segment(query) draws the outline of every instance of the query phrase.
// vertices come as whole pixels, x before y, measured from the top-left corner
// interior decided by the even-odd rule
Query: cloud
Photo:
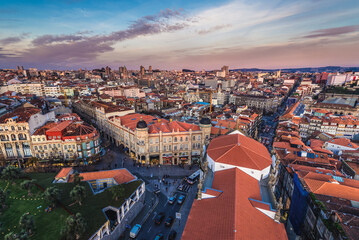
[[[199,30],[198,33],[199,34],[201,35],[206,34],[220,30],[227,28],[233,25],[229,24],[226,24],[224,25],[219,25],[203,30]]]
[[[69,65],[74,63],[94,61],[98,55],[107,52],[114,50],[113,44],[114,45],[119,42],[143,36],[153,35],[168,32],[178,31],[188,26],[186,17],[181,10],[175,10],[167,9],[159,12],[158,14],[145,16],[140,18],[135,21],[131,22],[129,26],[124,30],[116,31],[106,35],[94,35],[88,36],[89,32],[88,31],[78,32],[74,34],[60,35],[42,35],[32,40],[32,46],[19,55],[22,61],[31,63],[36,62],[50,64],[67,64]]]
[[[0,44],[6,45],[19,42],[22,40],[22,37],[8,37],[6,38],[0,39]]]
[[[304,38],[309,38],[328,37],[332,37],[344,34],[355,32],[359,30],[359,25],[350,25],[352,26],[347,26],[334,28],[330,28],[313,31],[308,35],[304,36]]]
[[[83,39],[85,38],[81,35],[56,35],[58,36],[50,35],[45,35],[38,37],[33,40],[32,43],[36,46],[42,45],[49,44],[56,42],[71,42],[78,41]]]

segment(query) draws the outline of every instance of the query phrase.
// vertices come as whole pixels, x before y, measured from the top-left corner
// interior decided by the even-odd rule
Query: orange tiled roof
[[[68,167],[66,168],[62,168],[60,172],[56,175],[55,179],[58,178],[62,178],[67,177],[70,172],[72,169],[72,167]]]
[[[80,173],[80,177],[83,177],[82,181],[89,181],[93,180],[102,179],[113,178],[119,184],[126,183],[132,181],[136,179],[127,169],[116,169],[114,170],[102,171],[94,172],[90,172]],[[73,175],[71,175],[68,182],[72,182],[73,180]]]
[[[207,153],[215,162],[219,162],[253,169],[262,170],[267,167],[271,164],[272,160],[268,151],[266,147],[253,139],[240,134],[229,134],[231,135],[220,136],[212,140],[207,150]]]
[[[304,178],[304,180],[307,185],[312,192],[316,194],[331,196],[339,198],[347,199],[348,200],[359,201],[359,188],[340,184],[337,182],[329,182],[312,179],[308,178]]]

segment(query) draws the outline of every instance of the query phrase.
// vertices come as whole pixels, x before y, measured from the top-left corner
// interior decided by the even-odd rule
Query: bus
[[[190,176],[186,179],[188,183],[192,185],[193,184],[199,179],[201,170],[199,170],[197,171]]]

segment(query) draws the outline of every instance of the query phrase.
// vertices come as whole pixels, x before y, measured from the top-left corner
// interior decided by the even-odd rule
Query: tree
[[[78,213],[74,216],[69,216],[66,220],[66,224],[64,228],[62,230],[62,238],[66,240],[80,239],[83,235],[86,229],[86,224],[80,213]]]
[[[26,190],[28,190],[28,194],[30,197],[31,193],[31,189],[33,185],[34,186],[36,181],[34,179],[32,180],[26,180],[21,183],[21,187]]]
[[[5,203],[7,195],[7,193],[0,188],[0,205],[1,209],[4,209],[5,207]]]
[[[47,203],[52,204],[53,208],[58,202],[59,197],[60,199],[61,192],[58,188],[54,187],[48,187],[43,194],[43,196],[46,202],[49,202]]]
[[[19,168],[12,166],[7,166],[2,172],[2,176],[4,179],[11,180],[19,178],[21,175],[21,170]]]
[[[34,219],[34,217],[28,213],[26,213],[22,215],[19,222],[20,228],[21,228],[27,233],[31,236],[32,235],[35,228]]]
[[[86,197],[85,188],[86,187],[79,185],[77,185],[71,190],[70,195],[70,196],[73,200],[78,202],[81,207],[82,203],[82,202],[85,197]]]
[[[4,240],[27,240],[29,239],[28,235],[25,231],[21,231],[21,232],[17,234],[13,232],[11,232],[7,234],[4,236]]]
[[[113,195],[113,200],[114,198],[117,202],[119,198],[124,196],[125,190],[123,186],[124,185],[117,185],[112,187],[111,186],[110,191],[111,191]]]
[[[16,234],[13,232],[9,232],[9,233],[5,235],[4,240],[17,240],[17,234]]]
[[[83,179],[82,175],[81,177],[80,174],[76,172],[76,173],[73,174],[73,181],[75,184],[79,184]]]

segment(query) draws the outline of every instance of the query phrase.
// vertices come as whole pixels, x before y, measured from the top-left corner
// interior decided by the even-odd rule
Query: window
[[[13,126],[11,126],[11,130],[14,131],[15,131],[15,127]]]
[[[66,146],[65,144],[64,149],[67,149],[67,145]]]
[[[185,141],[188,142],[188,136],[186,136]]]
[[[153,152],[153,147],[151,145],[150,150],[150,152]]]
[[[37,141],[40,142],[40,138],[38,138]]]
[[[177,137],[174,137],[174,142],[177,142]]]
[[[39,146],[39,149],[42,150],[42,146]]]
[[[182,142],[183,141],[183,137],[180,137],[180,141]]]
[[[163,142],[166,143],[166,138],[165,139],[164,137]]]
[[[5,125],[5,131],[9,130],[8,129],[7,125],[6,127]]]
[[[193,136],[193,141],[197,140],[196,139],[196,136]]]
[[[168,148],[168,149],[170,152],[172,148],[171,147],[173,146],[169,145]]]
[[[51,135],[50,137],[49,135],[49,139],[52,139]]]
[[[198,141],[202,138],[200,137],[202,136],[198,135]]]
[[[47,150],[47,146],[45,145],[44,144],[44,149]]]
[[[18,130],[21,130],[21,127],[18,127]]]
[[[177,149],[177,145],[175,145],[174,148],[175,152]]]
[[[38,147],[36,146],[33,148],[36,150],[38,150]]]

